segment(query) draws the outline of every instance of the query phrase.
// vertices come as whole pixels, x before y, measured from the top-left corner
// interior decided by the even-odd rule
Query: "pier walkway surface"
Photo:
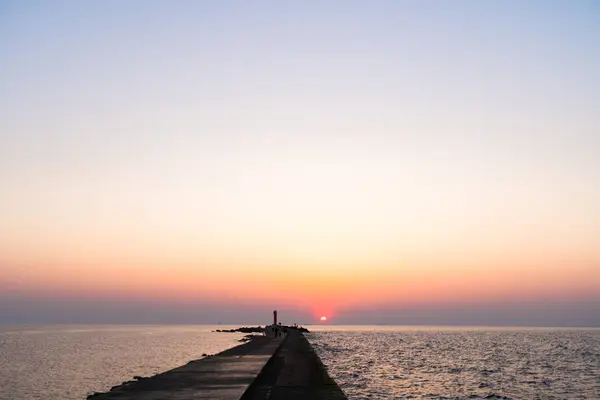
[[[110,392],[96,394],[87,398],[95,400],[175,400],[208,399],[233,400],[297,400],[304,399],[327,400],[346,400],[347,398],[337,384],[331,379],[322,363],[302,333],[293,330],[281,338],[273,338],[261,337],[213,356],[193,361],[185,365],[151,377],[128,383],[112,388]]]
[[[328,374],[326,369],[308,341],[301,332],[291,331],[279,349],[269,361],[256,379],[244,394],[241,400],[302,400],[306,399],[325,400],[347,400],[346,396],[334,380]]]

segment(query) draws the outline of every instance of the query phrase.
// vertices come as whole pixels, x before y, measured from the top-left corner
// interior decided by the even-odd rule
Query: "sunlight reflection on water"
[[[600,329],[498,328],[386,327],[308,327],[314,332],[307,336],[333,377],[352,400],[371,399],[429,398],[434,399],[566,399],[600,399]]]

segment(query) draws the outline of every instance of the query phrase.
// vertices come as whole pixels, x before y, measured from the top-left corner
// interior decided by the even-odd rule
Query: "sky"
[[[600,5],[594,1],[253,1],[0,1],[0,322],[17,323],[266,323],[276,307],[284,322],[315,323],[322,314],[332,323],[600,326]]]

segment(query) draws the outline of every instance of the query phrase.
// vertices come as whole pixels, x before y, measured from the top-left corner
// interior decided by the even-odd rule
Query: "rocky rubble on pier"
[[[213,332],[232,333],[261,333],[265,332],[265,328],[260,326],[256,327],[242,327],[234,329],[218,329]]]
[[[248,334],[257,333],[264,333],[266,328],[267,327],[256,326],[258,327],[243,327],[232,329],[218,329],[213,332],[228,333],[244,333]],[[309,333],[309,330],[303,327],[299,326],[290,326],[282,325],[281,327],[285,330],[287,329],[292,330],[290,329],[296,330],[303,333]]]

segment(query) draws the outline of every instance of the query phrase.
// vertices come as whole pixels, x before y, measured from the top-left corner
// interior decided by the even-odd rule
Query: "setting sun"
[[[323,316],[319,319],[322,321],[326,321],[327,319],[327,317]]]

